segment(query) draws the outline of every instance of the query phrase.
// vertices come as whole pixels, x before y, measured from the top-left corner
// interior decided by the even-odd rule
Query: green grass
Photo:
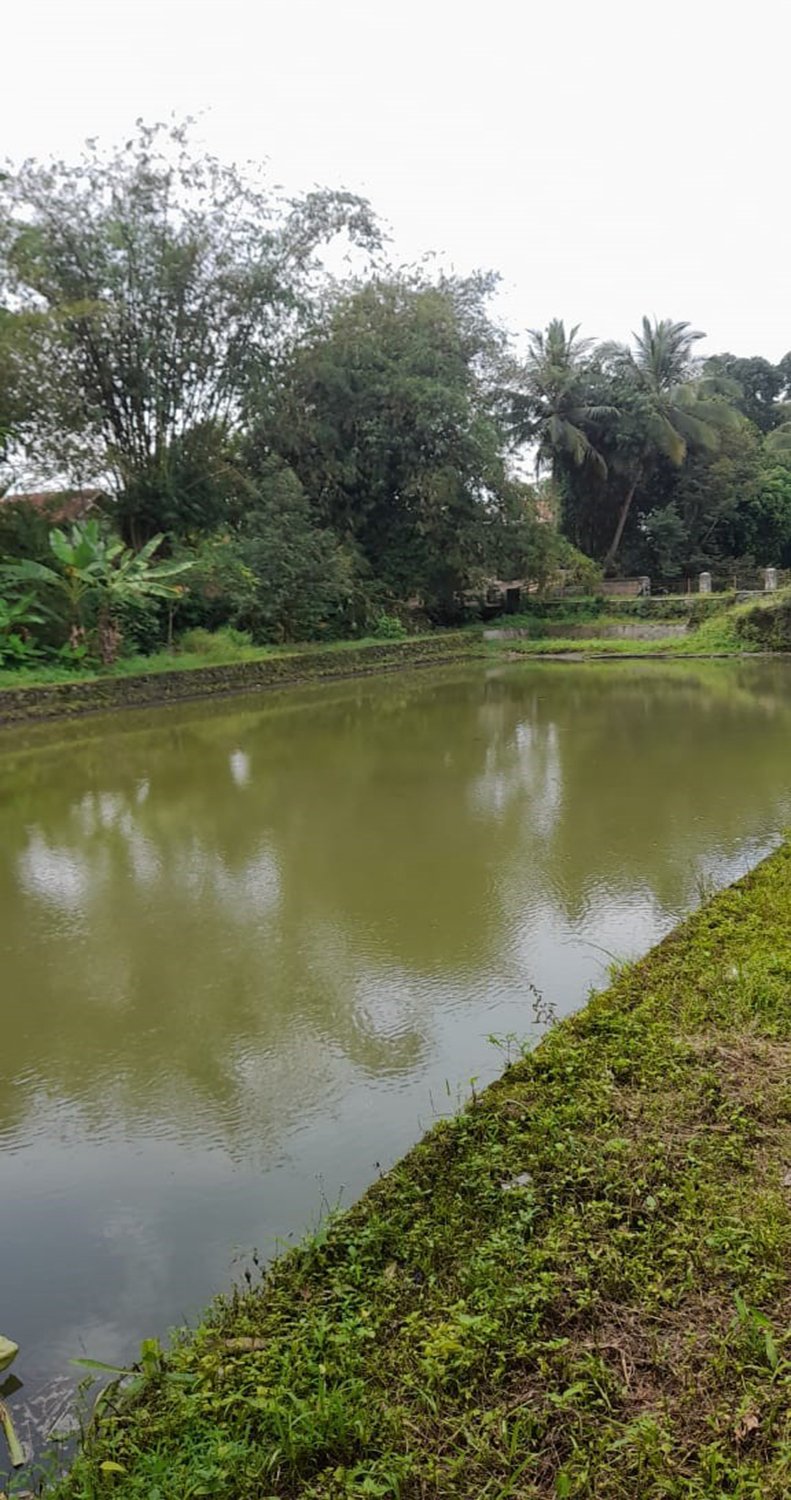
[[[164,650],[150,655],[132,655],[120,658],[112,667],[103,668],[93,663],[81,669],[46,663],[24,668],[0,670],[0,690],[70,682],[88,683],[92,681],[149,674],[199,669],[242,662],[262,660],[273,656],[296,657],[318,651],[337,653],[400,643],[369,636],[342,640],[255,646],[240,646],[231,642],[215,641],[209,651]],[[430,633],[405,637],[405,641],[441,640],[444,632],[436,631]],[[480,637],[480,627],[470,633]]]
[[[737,633],[734,609],[714,616],[680,636],[659,637],[647,640],[600,637],[594,638],[565,637],[561,635],[534,635],[529,638],[487,643],[488,649],[495,652],[505,651],[528,655],[566,655],[571,653],[584,656],[662,656],[685,657],[697,655],[738,655],[756,648]],[[602,619],[601,624],[623,623],[613,620]],[[530,625],[535,629],[535,620]]]
[[[133,1399],[110,1399],[58,1500],[163,1500],[210,1495],[215,1500],[333,1500],[361,1496],[400,1496],[404,1500],[530,1500],[588,1496],[596,1500],[785,1500],[791,1488],[791,851],[786,845],[746,879],[718,896],[640,963],[619,971],[610,988],[514,1064],[457,1118],[440,1124],[351,1210],[275,1265],[261,1285],[232,1293],[167,1355],[145,1350],[147,1378]]]
[[[692,603],[689,627],[683,635],[670,635],[649,640],[609,638],[605,635],[585,639],[563,634],[563,624],[572,624],[572,617],[561,621],[554,612],[506,617],[491,623],[496,627],[520,629],[528,632],[524,639],[487,643],[488,652],[508,651],[527,655],[634,656],[646,657],[659,656],[686,657],[700,655],[735,655],[759,651],[791,650],[791,591],[783,590],[774,595],[736,605],[730,595],[696,596]],[[621,601],[618,607],[608,606],[608,612],[599,614],[595,622],[603,628],[625,623],[627,616],[636,622],[637,610],[626,610],[625,605],[651,605],[651,599],[642,601]],[[668,619],[677,619],[672,607],[690,604],[689,599],[655,601],[664,607]],[[578,615],[573,623],[582,623]]]
[[[488,622],[487,628],[518,629],[529,632],[529,638],[486,644],[489,655],[504,650],[525,654],[634,656],[715,654],[728,655],[759,649],[766,643],[737,630],[737,622],[770,605],[754,604],[728,607],[729,596],[711,596],[710,616],[682,637],[673,636],[647,641],[606,638],[582,639],[562,636],[562,624],[584,624],[595,620],[604,627],[643,617],[634,606],[651,605],[651,600],[608,601],[606,614],[600,601],[578,601],[579,607],[549,609],[545,615],[534,613],[506,616]],[[341,640],[257,646],[240,644],[231,639],[233,632],[217,631],[213,638],[206,632],[208,650],[161,651],[150,656],[136,655],[121,658],[111,669],[92,664],[80,670],[56,664],[44,663],[24,668],[0,669],[0,690],[41,686],[73,681],[88,682],[104,679],[190,670],[281,656],[297,656],[319,650],[341,653],[389,643],[376,636]],[[668,618],[677,618],[672,609],[689,604],[685,595],[676,599],[653,601],[663,606]],[[479,640],[484,626],[478,620],[461,628],[472,642]],[[440,639],[445,632],[440,630],[404,638],[413,641]],[[784,602],[785,595],[777,594],[774,609]],[[709,613],[709,599],[704,595],[703,611]],[[653,611],[646,619],[657,619]]]
[[[527,628],[537,626],[557,632],[564,623],[573,624],[599,622],[603,623],[648,622],[702,620],[720,612],[734,604],[735,595],[729,592],[706,595],[695,594],[657,595],[635,598],[593,596],[555,600],[532,594],[524,603],[520,614],[504,615],[492,620],[491,624]]]

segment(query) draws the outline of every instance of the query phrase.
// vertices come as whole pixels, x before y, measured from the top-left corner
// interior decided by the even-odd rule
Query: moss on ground
[[[782,1499],[791,1490],[791,851],[786,845],[745,879],[718,896],[576,1016],[557,1027],[454,1120],[440,1124],[351,1210],[273,1267],[261,1285],[233,1293],[165,1357],[147,1350],[148,1379],[133,1401],[110,1403],[58,1497],[209,1497],[219,1500],[400,1496],[407,1500],[535,1500],[539,1497],[595,1497],[600,1500]]]

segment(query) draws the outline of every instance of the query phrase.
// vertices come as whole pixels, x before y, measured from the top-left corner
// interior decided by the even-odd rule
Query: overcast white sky
[[[505,279],[500,308],[512,328],[536,326],[559,314],[597,337],[625,337],[644,312],[690,320],[709,334],[708,348],[779,358],[791,347],[791,203],[789,163],[789,75],[791,7],[785,0],[621,0],[526,0],[278,0],[18,0],[3,13],[0,155],[75,155],[87,135],[120,140],[140,114],[147,120],[201,113],[200,135],[216,154],[239,161],[269,158],[275,180],[294,190],[317,183],[363,191],[392,228],[395,252],[406,260],[437,250],[459,270],[494,267]]]

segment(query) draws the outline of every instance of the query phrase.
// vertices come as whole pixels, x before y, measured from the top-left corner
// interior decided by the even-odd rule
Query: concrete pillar
[[[712,590],[712,580],[710,572],[704,571],[699,576],[699,593],[704,594],[710,594]]]
[[[764,587],[767,592],[775,591],[777,588],[777,569],[774,567],[769,567],[764,570]]]

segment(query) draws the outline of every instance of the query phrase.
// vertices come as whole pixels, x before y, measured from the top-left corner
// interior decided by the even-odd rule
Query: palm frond
[[[650,425],[657,448],[674,466],[679,467],[685,460],[687,449],[687,444],[684,436],[664,412],[660,410],[655,410],[652,415]]]

